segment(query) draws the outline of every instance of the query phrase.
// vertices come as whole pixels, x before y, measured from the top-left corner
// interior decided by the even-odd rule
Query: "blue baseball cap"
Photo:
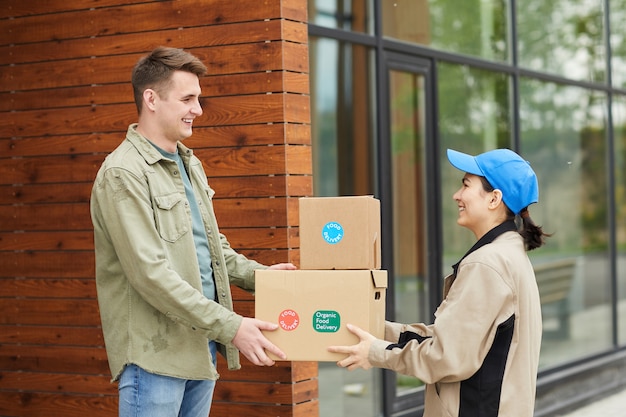
[[[538,202],[538,183],[536,175],[529,163],[514,152],[508,149],[496,149],[474,156],[448,149],[447,156],[450,163],[456,168],[464,172],[485,177],[492,186],[502,192],[503,200],[507,207],[515,214],[519,214],[521,210],[534,203]]]

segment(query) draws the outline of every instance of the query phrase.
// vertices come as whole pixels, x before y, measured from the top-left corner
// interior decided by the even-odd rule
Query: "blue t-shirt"
[[[178,152],[172,153],[166,151],[153,144],[152,144],[163,156],[176,162],[178,166],[184,186],[191,213],[193,234],[202,282],[203,293],[207,299],[215,300],[216,294],[208,240],[198,204],[186,169]]]

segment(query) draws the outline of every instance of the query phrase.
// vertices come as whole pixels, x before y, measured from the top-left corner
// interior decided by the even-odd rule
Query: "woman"
[[[378,367],[417,377],[427,384],[424,417],[533,417],[536,382],[542,330],[540,301],[533,268],[525,251],[541,247],[546,235],[530,218],[527,206],[538,201],[538,186],[536,176],[529,164],[514,152],[507,149],[498,149],[474,156],[448,149],[448,161],[464,174],[461,187],[453,196],[459,210],[457,223],[473,232],[478,241],[453,268],[453,273],[445,279],[444,299],[435,313],[435,321],[432,325],[386,322],[384,341],[354,326],[347,327],[361,339],[357,345],[328,347],[330,351],[349,354],[337,364],[350,369]],[[515,225],[519,215],[520,229]]]

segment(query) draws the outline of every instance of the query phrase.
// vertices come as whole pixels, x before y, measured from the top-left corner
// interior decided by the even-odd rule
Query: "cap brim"
[[[476,161],[474,156],[463,153],[451,149],[447,149],[447,156],[449,161],[453,166],[461,171],[480,176],[485,176]]]

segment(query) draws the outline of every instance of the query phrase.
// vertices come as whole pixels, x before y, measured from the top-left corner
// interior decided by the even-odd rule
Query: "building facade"
[[[430,321],[441,298],[442,278],[473,243],[472,234],[456,225],[456,206],[451,197],[460,182],[459,173],[448,165],[445,154],[447,147],[474,154],[501,146],[514,149],[531,162],[540,180],[540,202],[531,207],[532,218],[554,235],[531,258],[537,273],[545,313],[536,416],[547,417],[626,384],[626,31],[621,23],[626,12],[626,0],[265,0],[76,0],[72,2],[2,0],[0,10],[0,331],[0,416],[116,416],[116,386],[110,384],[95,295],[92,232],[89,216],[89,190],[98,167],[136,117],[129,80],[132,67],[139,57],[160,44],[183,48],[197,55],[208,65],[210,75],[202,80],[204,113],[187,143],[203,161],[213,189],[220,227],[235,249],[264,263],[298,261],[298,197],[372,194],[382,201],[383,268],[389,271],[387,318],[403,322]],[[379,417],[421,416],[424,388],[420,380],[380,370],[348,372],[332,363],[282,362],[271,368],[258,368],[244,361],[241,372],[223,372],[215,390],[214,416]],[[254,297],[235,290],[235,310],[253,316]]]
[[[457,207],[451,197],[461,181],[458,172],[448,164],[445,154],[447,147],[473,154],[499,147],[513,148],[531,163],[540,180],[540,202],[530,208],[533,219],[552,235],[546,246],[530,254],[540,286],[544,323],[536,415],[549,415],[624,384],[626,333],[626,133],[626,33],[622,24],[626,3],[622,0],[558,1],[475,0],[309,0],[308,5],[314,193],[318,195],[374,194],[382,200],[384,267],[390,271],[388,318],[403,322],[429,322],[440,299],[442,278],[473,243],[473,235],[455,224]],[[418,380],[387,372],[340,373],[330,364],[319,364],[320,415],[363,416],[420,415],[423,388]],[[334,389],[330,381],[343,380],[343,390]],[[331,412],[341,406],[342,414]]]
[[[112,0],[38,1],[2,0],[0,8],[0,416],[112,417],[117,415],[117,385],[111,383],[95,294],[93,231],[89,213],[90,189],[103,158],[124,139],[127,126],[137,120],[130,82],[131,71],[138,59],[159,45],[183,48],[199,57],[208,67],[209,76],[201,78],[203,116],[194,121],[194,134],[185,142],[202,161],[216,195],[213,201],[221,229],[234,249],[264,264],[297,261],[297,198],[312,193],[306,1],[210,0]],[[244,359],[241,372],[228,372],[223,358],[217,358],[221,378],[215,391],[212,415],[245,416],[318,416],[317,362],[283,362],[270,368],[258,368]],[[233,288],[236,312],[254,317],[253,295]]]

